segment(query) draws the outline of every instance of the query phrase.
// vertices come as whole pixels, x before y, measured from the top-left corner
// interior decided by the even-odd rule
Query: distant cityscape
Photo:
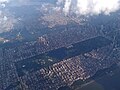
[[[119,47],[116,48],[116,47],[112,39],[102,36],[95,30],[88,28],[90,29],[89,31],[91,32],[85,31],[88,29],[85,29],[83,33],[81,29],[81,32],[73,29],[62,32],[58,32],[53,34],[45,35],[40,37],[35,41],[30,42],[26,42],[19,46],[13,47],[5,47],[0,49],[0,67],[1,65],[0,71],[2,72],[0,75],[0,84],[1,82],[0,88],[3,90],[16,90],[20,89],[24,90],[55,90],[61,87],[66,85],[70,86],[71,84],[77,80],[82,79],[80,80],[85,80],[93,76],[98,70],[110,67],[112,65],[115,63],[119,62]],[[80,53],[82,54],[66,59],[58,60],[59,59],[59,58],[48,56],[50,57],[44,57],[40,59],[39,55],[49,52],[53,51],[54,49],[58,50],[64,46],[67,50],[68,49],[71,54],[77,51],[74,47],[78,45],[78,48],[80,44],[79,42],[87,49],[90,45],[88,44],[94,44],[91,46],[97,46],[98,43],[98,47],[96,47],[92,49],[88,52]],[[32,66],[34,62],[38,64],[38,69],[35,70]],[[23,63],[26,59],[28,61],[28,68],[27,65]],[[40,66],[45,66],[46,63],[50,63],[49,66],[40,68],[42,67]],[[87,41],[85,42],[88,46],[84,46],[84,41]],[[23,72],[23,75],[19,75],[19,72]],[[59,61],[54,63],[53,59],[54,60],[57,60]],[[55,52],[56,55],[58,51]],[[95,42],[94,38],[95,39],[97,40]]]
[[[68,17],[62,16],[61,17],[61,13],[49,13],[47,16],[41,15],[41,17],[36,16],[41,13],[31,13],[33,8],[28,5],[22,7],[25,11],[29,8],[29,12],[20,13],[16,14],[17,20],[20,22],[12,30],[8,32],[0,33],[0,86],[0,90],[57,90],[61,87],[67,86],[70,87],[75,81],[79,80],[84,81],[94,76],[98,71],[103,70],[110,67],[115,64],[120,62],[120,24],[119,11],[116,13],[112,13],[108,19],[106,15],[93,16],[81,19],[82,23],[76,18],[67,16]],[[9,8],[15,12],[21,7],[16,7],[17,9]],[[21,9],[19,12],[23,12]],[[22,16],[19,18],[17,17]],[[27,16],[28,13],[28,18]]]

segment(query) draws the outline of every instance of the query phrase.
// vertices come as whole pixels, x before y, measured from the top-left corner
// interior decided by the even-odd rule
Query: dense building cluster
[[[73,42],[74,43],[81,42],[102,35],[104,38],[104,35],[108,35],[109,33],[104,32],[103,27],[104,26],[97,28],[89,24],[88,24],[84,26],[76,26],[71,28],[67,28],[67,26],[65,30],[55,30],[54,33],[45,34],[45,35],[39,37],[36,41],[26,42],[16,46],[9,47],[4,47],[0,49],[0,89],[3,90],[9,90],[7,89],[16,90],[55,90],[62,86],[69,85],[69,86],[75,81],[79,79],[85,80],[86,79],[93,76],[98,70],[110,67],[113,64],[118,62],[119,60],[120,54],[120,48],[113,45],[116,43],[111,43],[111,44],[83,54],[81,54],[77,56],[66,59],[64,59],[50,66],[43,68],[40,69],[34,72],[24,71],[25,75],[21,76],[18,75],[17,69],[15,63],[21,61],[25,60],[30,58],[43,53],[56,49],[63,47],[69,48],[72,47]],[[114,37],[105,37],[113,41]],[[22,67],[25,68],[24,64]]]
[[[47,68],[43,68],[39,70],[36,72],[28,74],[20,78],[25,85],[28,90],[33,90],[35,88],[37,90],[55,90],[62,86],[69,85],[69,86],[74,82],[77,80],[82,79],[80,80],[85,80],[93,76],[98,70],[110,67],[110,66],[119,61],[120,60],[115,60],[109,56],[107,55],[110,54],[112,49],[112,45],[108,45],[108,46],[101,48],[95,51],[92,51],[83,55],[76,56],[62,61],[58,63],[54,64],[51,66]]]

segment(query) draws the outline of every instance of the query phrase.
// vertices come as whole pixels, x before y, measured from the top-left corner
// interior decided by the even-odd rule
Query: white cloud
[[[66,0],[65,3],[63,10],[65,13],[65,14],[69,13],[70,7],[72,3],[71,4],[71,0]]]
[[[10,14],[12,13],[8,12],[10,11],[5,8],[7,4],[8,3],[12,0],[0,0],[0,33],[7,32],[13,29],[15,24],[17,23],[17,21],[14,17],[14,16]],[[2,8],[2,9],[1,10],[1,8]]]
[[[63,5],[63,8],[61,7],[65,14],[68,14],[72,12],[78,14],[82,15],[91,14],[99,14],[103,12],[104,14],[108,14],[112,12],[114,12],[120,8],[120,0],[58,0],[57,5],[58,3],[60,7],[60,3],[62,7]]]
[[[9,2],[9,0],[0,0],[0,3],[7,2]]]

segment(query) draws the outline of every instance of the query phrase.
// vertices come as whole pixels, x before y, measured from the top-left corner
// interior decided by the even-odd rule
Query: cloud
[[[72,0],[66,0],[65,3],[63,10],[66,14],[69,13],[71,4],[72,4],[71,1]]]
[[[12,16],[10,12],[8,12],[10,11],[5,8],[6,6],[11,0],[0,0],[0,33],[7,32],[13,29],[15,25],[17,22],[17,21],[13,15]]]
[[[97,14],[95,15],[102,13],[107,14],[111,14],[109,13],[114,12],[120,8],[120,0],[58,0],[57,4],[60,6],[60,5],[64,7],[61,7],[61,8],[66,15],[72,13],[78,14],[81,15],[92,14],[90,15]]]
[[[9,2],[9,0],[0,0],[0,3]]]
[[[10,2],[8,1],[10,0],[0,0],[0,7],[5,8],[6,7],[6,3]]]

